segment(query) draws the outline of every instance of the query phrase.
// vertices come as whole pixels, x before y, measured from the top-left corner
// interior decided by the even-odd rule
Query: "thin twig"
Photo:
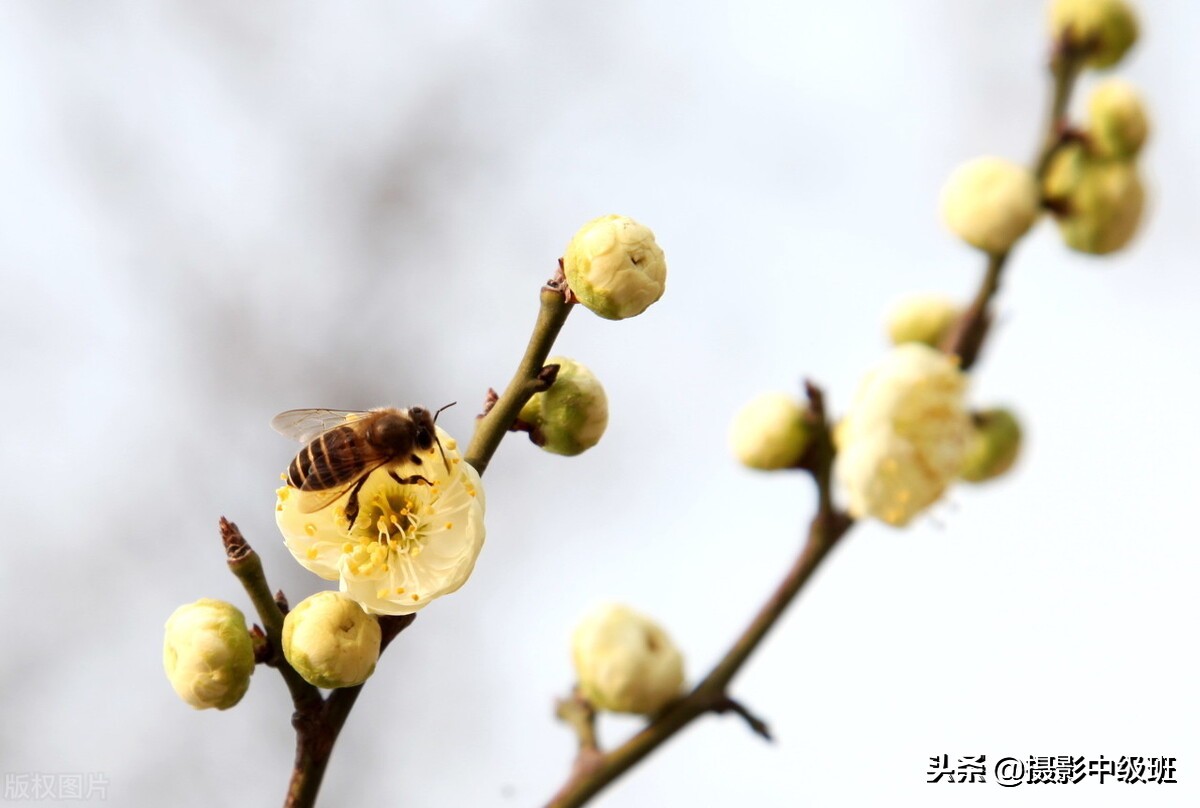
[[[1055,155],[1073,139],[1065,117],[1071,95],[1087,54],[1082,51],[1072,51],[1061,42],[1056,48],[1051,60],[1051,71],[1053,86],[1043,141],[1033,161],[1033,172],[1039,191]],[[943,344],[944,351],[960,357],[960,369],[968,371],[977,360],[992,319],[991,304],[999,289],[1003,270],[1012,251],[1012,248],[1001,253],[987,254],[985,275],[975,297]]]
[[[503,438],[517,419],[521,409],[535,393],[545,390],[547,383],[542,370],[555,340],[573,306],[560,266],[559,273],[541,289],[539,314],[523,357],[516,372],[503,393],[479,420],[464,458],[482,475]]]
[[[260,557],[250,546],[235,524],[222,517],[219,524],[229,567],[242,584],[255,607],[265,630],[267,649],[263,652],[268,664],[278,669],[288,687],[296,712],[319,710],[322,699],[319,690],[304,680],[285,660],[282,653],[282,631],[284,615],[267,583]]]

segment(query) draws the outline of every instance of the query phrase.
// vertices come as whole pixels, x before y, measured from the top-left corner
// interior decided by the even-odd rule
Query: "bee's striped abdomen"
[[[288,467],[288,483],[294,487],[312,491],[332,488],[353,480],[361,471],[364,458],[359,436],[351,426],[343,425],[321,434],[299,452]]]

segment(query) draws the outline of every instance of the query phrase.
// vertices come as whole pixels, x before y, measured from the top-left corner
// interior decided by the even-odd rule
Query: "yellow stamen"
[[[307,523],[304,528],[307,535],[309,536],[313,536],[317,533],[317,529],[315,525],[311,523]]]

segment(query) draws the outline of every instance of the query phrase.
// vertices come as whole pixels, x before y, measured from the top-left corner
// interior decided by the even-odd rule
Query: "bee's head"
[[[422,407],[413,407],[408,410],[408,414],[413,426],[414,443],[417,448],[423,450],[431,449],[437,440],[434,416],[426,409]]]
[[[371,425],[368,440],[374,445],[399,451],[403,451],[415,437],[414,421],[399,412],[389,412],[384,414]]]

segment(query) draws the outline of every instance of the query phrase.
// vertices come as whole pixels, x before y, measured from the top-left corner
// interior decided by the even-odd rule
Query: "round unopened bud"
[[[1142,101],[1133,85],[1120,79],[1110,79],[1096,86],[1089,99],[1090,128],[1088,132],[1093,149],[1098,156],[1117,159],[1128,159],[1136,156],[1147,138],[1149,127],[1147,116]]]
[[[211,599],[202,599],[175,610],[166,623],[163,658],[167,676],[179,697],[196,709],[227,709],[237,704],[247,691],[255,665],[253,644],[242,612],[230,603]]]
[[[950,299],[940,295],[922,294],[912,294],[899,299],[888,312],[886,325],[890,341],[894,346],[913,341],[936,348],[961,315],[960,307]]]
[[[750,401],[734,416],[729,435],[729,443],[735,457],[744,465],[753,469],[772,470],[794,467],[805,453],[811,440],[811,431],[806,416],[806,409],[791,396],[783,393],[765,393]]]
[[[567,357],[554,357],[547,360],[547,365],[559,365],[555,381],[548,390],[535,394],[520,412],[519,419],[531,427],[530,438],[545,450],[557,454],[570,456],[577,455],[596,445],[605,431],[608,420],[608,407],[605,391],[596,376],[585,366]]]
[[[1037,184],[1030,170],[996,157],[981,157],[959,166],[951,175],[942,191],[941,205],[944,221],[953,232],[968,243],[989,253],[1003,253],[1034,224],[1039,214],[1040,204]]]
[[[1015,462],[1019,453],[1022,439],[1022,430],[1014,414],[1006,409],[996,408],[975,413],[972,419],[973,427],[961,476],[965,480],[972,482],[981,482],[995,478],[1007,472]]]
[[[1138,38],[1138,20],[1125,0],[1054,0],[1049,9],[1051,33],[1057,41],[1062,42],[1070,50],[1084,55],[1088,65],[1098,68],[1108,67],[1118,62]]]
[[[596,708],[609,711],[649,715],[657,712],[679,695],[684,679],[682,656],[665,632],[650,619],[624,606],[611,604],[598,607],[580,623],[572,636],[572,655],[582,695]]]
[[[658,245],[651,230],[630,218],[613,214],[597,218],[587,223],[574,235],[563,257],[564,274],[572,291],[585,306],[604,318],[616,320],[638,315],[660,298],[664,290],[667,269],[663,252]]]
[[[1061,151],[1050,164],[1044,184],[1046,196],[1058,209],[1056,215],[1062,236],[1069,247],[1082,252],[1099,255],[1113,252],[1127,245],[1136,233],[1144,207],[1145,193],[1135,162],[1094,159],[1084,154],[1082,148],[1077,147]]]
[[[283,652],[288,663],[309,683],[322,688],[338,688],[362,684],[373,672],[380,654],[381,632],[378,620],[374,615],[366,613],[359,604],[343,593],[330,590],[317,593],[300,602],[286,615],[282,636]]]

